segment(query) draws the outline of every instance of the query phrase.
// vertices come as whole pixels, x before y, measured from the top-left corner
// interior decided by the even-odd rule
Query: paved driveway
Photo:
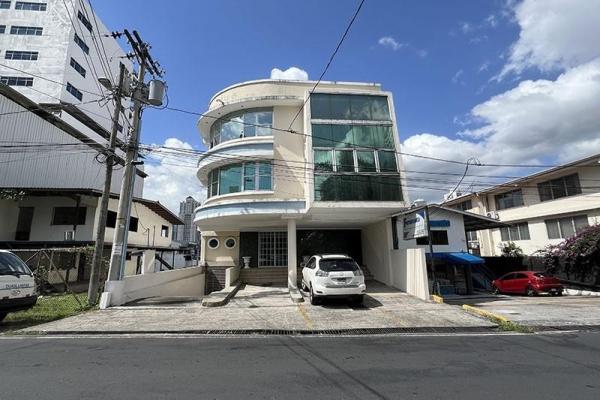
[[[557,327],[580,326],[600,326],[600,297],[580,296],[565,296],[559,297],[543,296],[535,297],[513,296],[500,296],[493,298],[462,300],[462,304],[467,304],[502,315],[515,322],[529,326],[550,326]]]
[[[363,307],[352,307],[342,302],[329,302],[321,306],[313,306],[308,303],[293,303],[286,288],[274,287],[244,286],[226,306],[203,308],[199,302],[114,308],[90,312],[77,316],[29,328],[26,331],[57,332],[179,332],[235,330],[327,330],[373,328],[466,327],[489,327],[494,325],[483,319],[467,314],[458,307],[424,301],[376,283],[368,284],[369,288]]]

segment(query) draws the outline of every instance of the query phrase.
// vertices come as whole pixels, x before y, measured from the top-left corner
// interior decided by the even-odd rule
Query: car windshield
[[[27,266],[20,258],[15,255],[11,253],[0,253],[0,275],[30,275],[31,272]]]
[[[329,272],[340,271],[354,271],[359,270],[359,266],[357,264],[353,259],[346,258],[342,259],[322,259],[319,264],[319,269],[323,271]]]

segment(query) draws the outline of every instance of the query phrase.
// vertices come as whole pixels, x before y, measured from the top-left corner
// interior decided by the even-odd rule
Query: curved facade
[[[202,255],[207,264],[239,266],[243,257],[250,258],[251,267],[288,267],[290,285],[295,285],[295,267],[312,252],[319,251],[314,244],[306,245],[316,236],[328,238],[322,249],[328,251],[343,245],[336,235],[359,235],[366,227],[386,222],[393,213],[404,208],[408,202],[403,184],[402,162],[391,94],[383,91],[378,84],[331,82],[321,82],[315,92],[308,96],[315,82],[302,81],[259,80],[231,86],[214,95],[198,125],[204,143],[208,150],[199,160],[197,176],[207,190],[207,201],[196,210],[195,222],[202,232]],[[206,246],[206,242],[213,238],[222,243],[228,237],[238,237],[237,249]],[[353,249],[338,249],[348,253],[356,250],[355,244]]]

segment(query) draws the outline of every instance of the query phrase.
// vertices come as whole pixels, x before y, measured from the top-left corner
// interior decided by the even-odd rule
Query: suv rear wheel
[[[314,295],[314,292],[311,284],[309,292],[310,300],[311,305],[316,305],[319,303],[319,299]]]

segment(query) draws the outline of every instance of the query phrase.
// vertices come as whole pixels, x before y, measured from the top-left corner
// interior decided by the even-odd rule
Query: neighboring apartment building
[[[446,202],[446,206],[494,217],[512,227],[469,233],[470,248],[484,256],[497,256],[501,254],[502,247],[509,242],[515,242],[526,254],[530,255],[550,244],[556,244],[573,235],[584,227],[600,223],[600,154],[589,157],[505,183],[480,192],[464,195]]]
[[[98,78],[105,77],[116,83],[119,72],[119,63],[124,63],[128,71],[132,71],[132,65],[115,39],[105,35],[111,33],[94,13],[88,1],[37,0],[33,2],[29,1],[3,0],[0,4],[0,82],[10,86],[35,102],[56,113],[64,120],[94,141],[105,143],[111,128],[113,103],[103,99],[105,90],[98,82]],[[118,134],[122,138],[127,125],[122,115]]]
[[[251,270],[279,271],[285,282],[295,287],[296,269],[309,256],[319,253],[348,253],[371,270],[376,277],[385,282],[380,266],[391,248],[391,215],[407,207],[409,203],[406,190],[402,184],[403,167],[391,93],[383,91],[379,84],[361,83],[321,82],[314,94],[308,95],[316,82],[306,81],[260,80],[237,84],[220,91],[211,99],[208,109],[197,124],[208,150],[199,159],[197,176],[208,189],[207,200],[196,209],[194,221],[201,231],[201,258],[212,268],[241,265],[245,258],[251,268],[240,272],[251,282]]]
[[[195,209],[200,206],[201,203],[195,200],[192,196],[188,196],[184,201],[180,202],[179,218],[184,222],[184,224],[176,227],[174,239],[180,243],[186,245],[190,244],[197,246],[200,241],[200,234],[193,222]]]

